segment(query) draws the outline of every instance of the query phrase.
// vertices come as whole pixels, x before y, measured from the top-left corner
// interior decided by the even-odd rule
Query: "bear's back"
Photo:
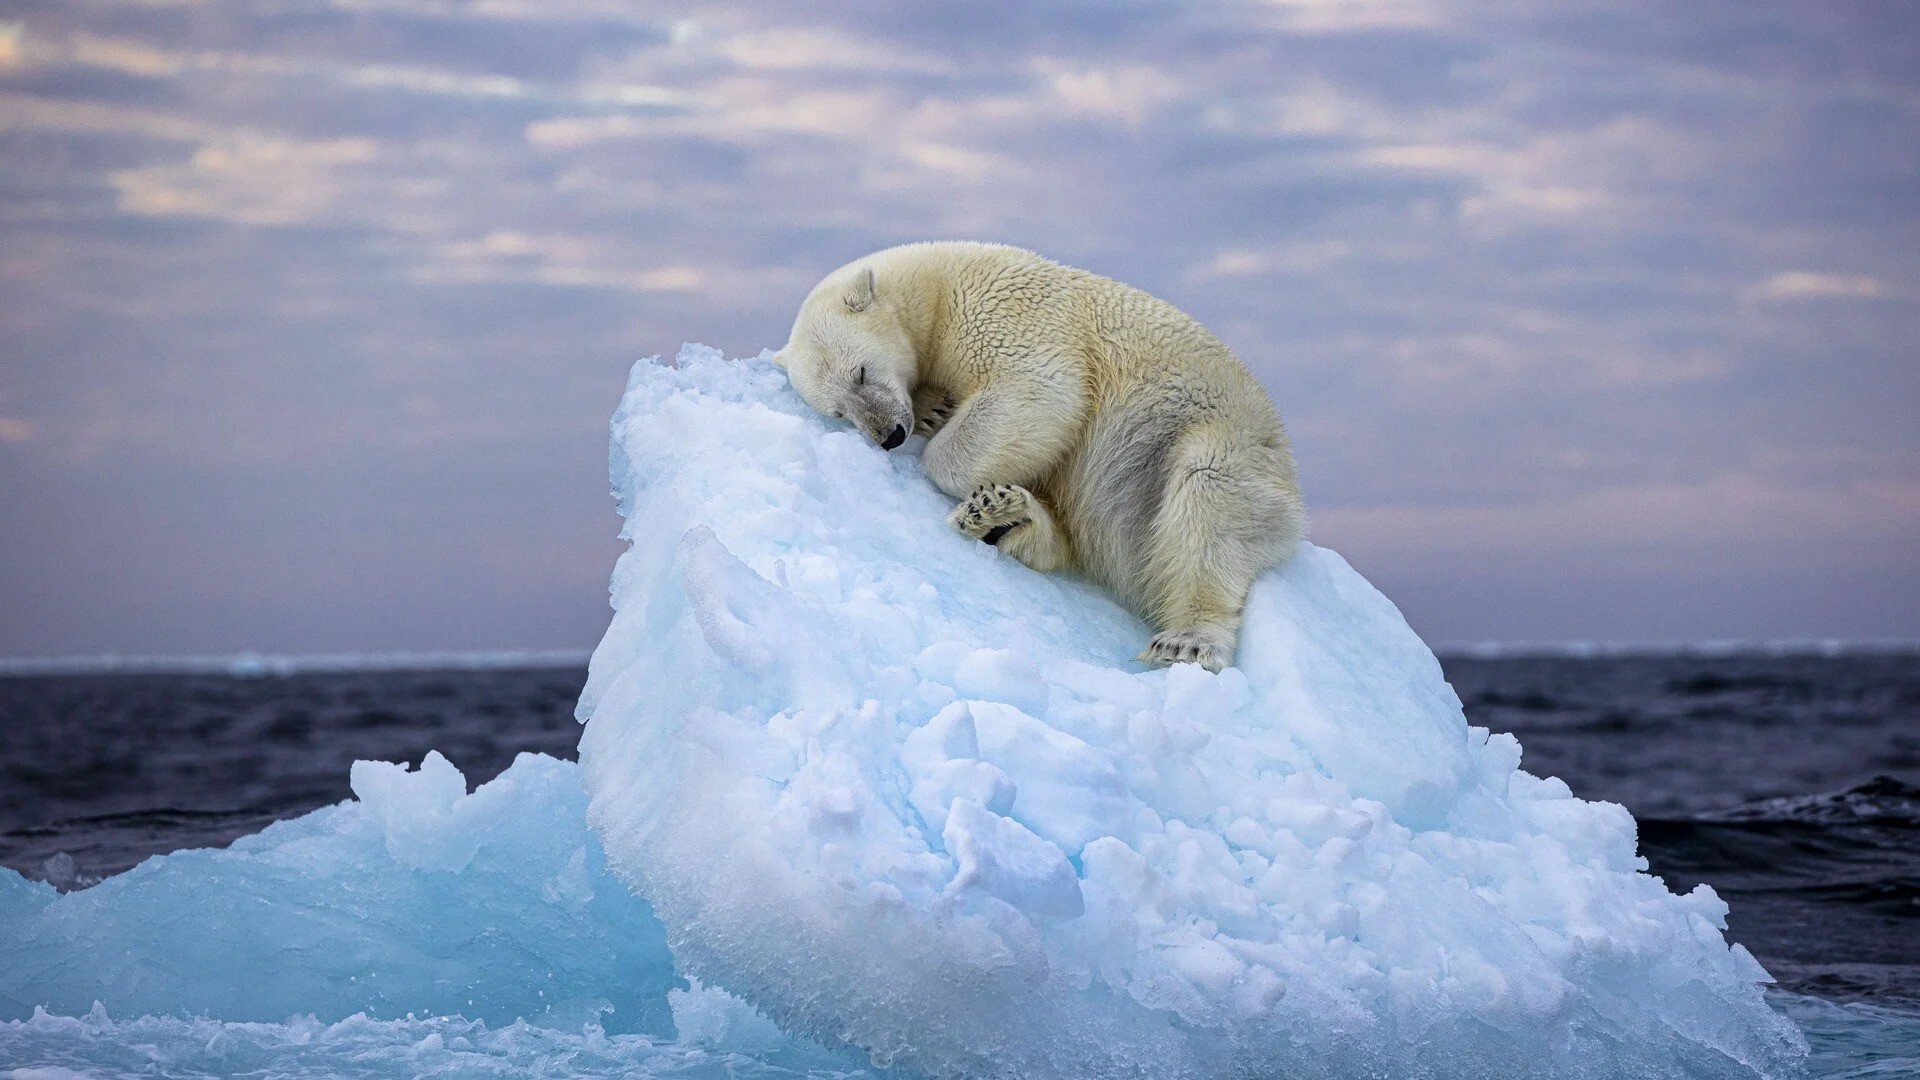
[[[1207,408],[1238,414],[1254,424],[1278,421],[1266,392],[1236,355],[1200,322],[1170,302],[1134,286],[1009,245],[967,241],[931,241],[902,245],[876,254],[883,276],[890,270],[912,280],[933,307],[948,361],[973,376],[983,376],[1003,364],[1021,364],[1041,351],[1083,364],[1095,398],[1165,397],[1170,394]]]

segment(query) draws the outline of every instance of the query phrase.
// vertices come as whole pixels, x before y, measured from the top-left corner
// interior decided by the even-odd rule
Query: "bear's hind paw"
[[[1231,663],[1230,651],[1206,632],[1190,629],[1166,631],[1156,634],[1136,660],[1155,666],[1169,666],[1176,663],[1197,663],[1208,670],[1218,673]]]

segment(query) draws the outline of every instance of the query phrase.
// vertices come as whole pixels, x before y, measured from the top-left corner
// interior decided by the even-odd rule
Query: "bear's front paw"
[[[916,409],[915,433],[929,438],[943,428],[951,417],[958,404],[954,398],[944,392],[940,392],[929,400],[915,403]]]
[[[1146,648],[1136,659],[1155,666],[1169,666],[1176,663],[1197,663],[1208,670],[1218,673],[1232,660],[1227,649],[1206,632],[1189,629],[1163,631],[1153,637]]]
[[[995,546],[1012,530],[1030,524],[1034,516],[1031,494],[1021,486],[1003,485],[982,485],[951,513],[949,521],[962,534]]]

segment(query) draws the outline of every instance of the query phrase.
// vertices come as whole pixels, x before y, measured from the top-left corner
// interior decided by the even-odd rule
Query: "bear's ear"
[[[845,298],[846,309],[851,313],[859,313],[871,307],[876,298],[876,284],[873,270],[869,267],[862,270],[858,276],[855,283]]]

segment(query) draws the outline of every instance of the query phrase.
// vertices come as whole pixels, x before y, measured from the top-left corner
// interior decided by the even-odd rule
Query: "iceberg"
[[[0,870],[0,1020],[25,1020],[39,1007],[71,1019],[99,1007],[112,1016],[214,1017],[227,1022],[278,1022],[299,1014],[321,1022],[453,1015],[500,1025],[522,1020],[579,1031],[589,1021],[607,1032],[673,1036],[671,991],[681,985],[650,907],[605,870],[599,843],[585,825],[585,799],[575,763],[524,753],[497,778],[469,794],[464,776],[439,753],[429,753],[418,770],[383,762],[356,762],[351,778],[356,799],[275,824],[224,849],[190,850],[152,859],[81,891],[60,894],[51,886]]]
[[[1143,670],[1131,662],[1147,629],[1098,590],[1067,576],[1040,575],[946,529],[945,504],[910,453],[885,454],[806,409],[773,366],[690,345],[674,364],[638,364],[613,424],[612,475],[631,548],[613,572],[614,620],[591,660],[579,764],[528,754],[477,790],[438,753],[417,767],[356,762],[350,799],[213,850],[180,851],[72,893],[0,869],[0,1066],[27,1075],[856,1077],[1768,1077],[1804,1075],[1805,1040],[1762,999],[1765,971],[1725,934],[1725,905],[1705,886],[1678,897],[1645,872],[1629,814],[1522,771],[1516,741],[1467,725],[1432,655],[1389,603],[1331,551],[1308,547],[1254,589],[1236,668]],[[1823,1046],[1904,1045],[1912,1021],[1779,995]]]
[[[1097,589],[1067,576],[1037,574],[946,527],[947,506],[910,450],[889,454],[805,407],[772,364],[688,345],[673,364],[637,364],[613,423],[612,478],[630,547],[612,574],[613,622],[593,656],[582,700],[581,778],[608,867],[649,901],[680,972],[755,1006],[786,1030],[930,1077],[1797,1076],[1806,1043],[1763,999],[1766,971],[1725,933],[1726,905],[1706,886],[1676,896],[1645,871],[1629,813],[1523,771],[1515,739],[1469,726],[1433,655],[1385,598],[1332,551],[1310,546],[1254,586],[1236,666],[1215,676],[1189,664],[1150,672],[1131,662],[1148,629]]]
[[[145,1074],[292,1077],[463,1075],[551,1077],[644,1076],[747,1080],[864,1076],[858,1061],[788,1037],[758,1012],[721,990],[680,978],[649,905],[606,869],[575,763],[524,753],[503,773],[469,793],[463,774],[436,752],[416,770],[385,762],[356,762],[350,776],[355,799],[271,826],[222,850],[190,850],[157,857],[83,890],[65,893],[0,868],[0,1075],[60,1076]]]

